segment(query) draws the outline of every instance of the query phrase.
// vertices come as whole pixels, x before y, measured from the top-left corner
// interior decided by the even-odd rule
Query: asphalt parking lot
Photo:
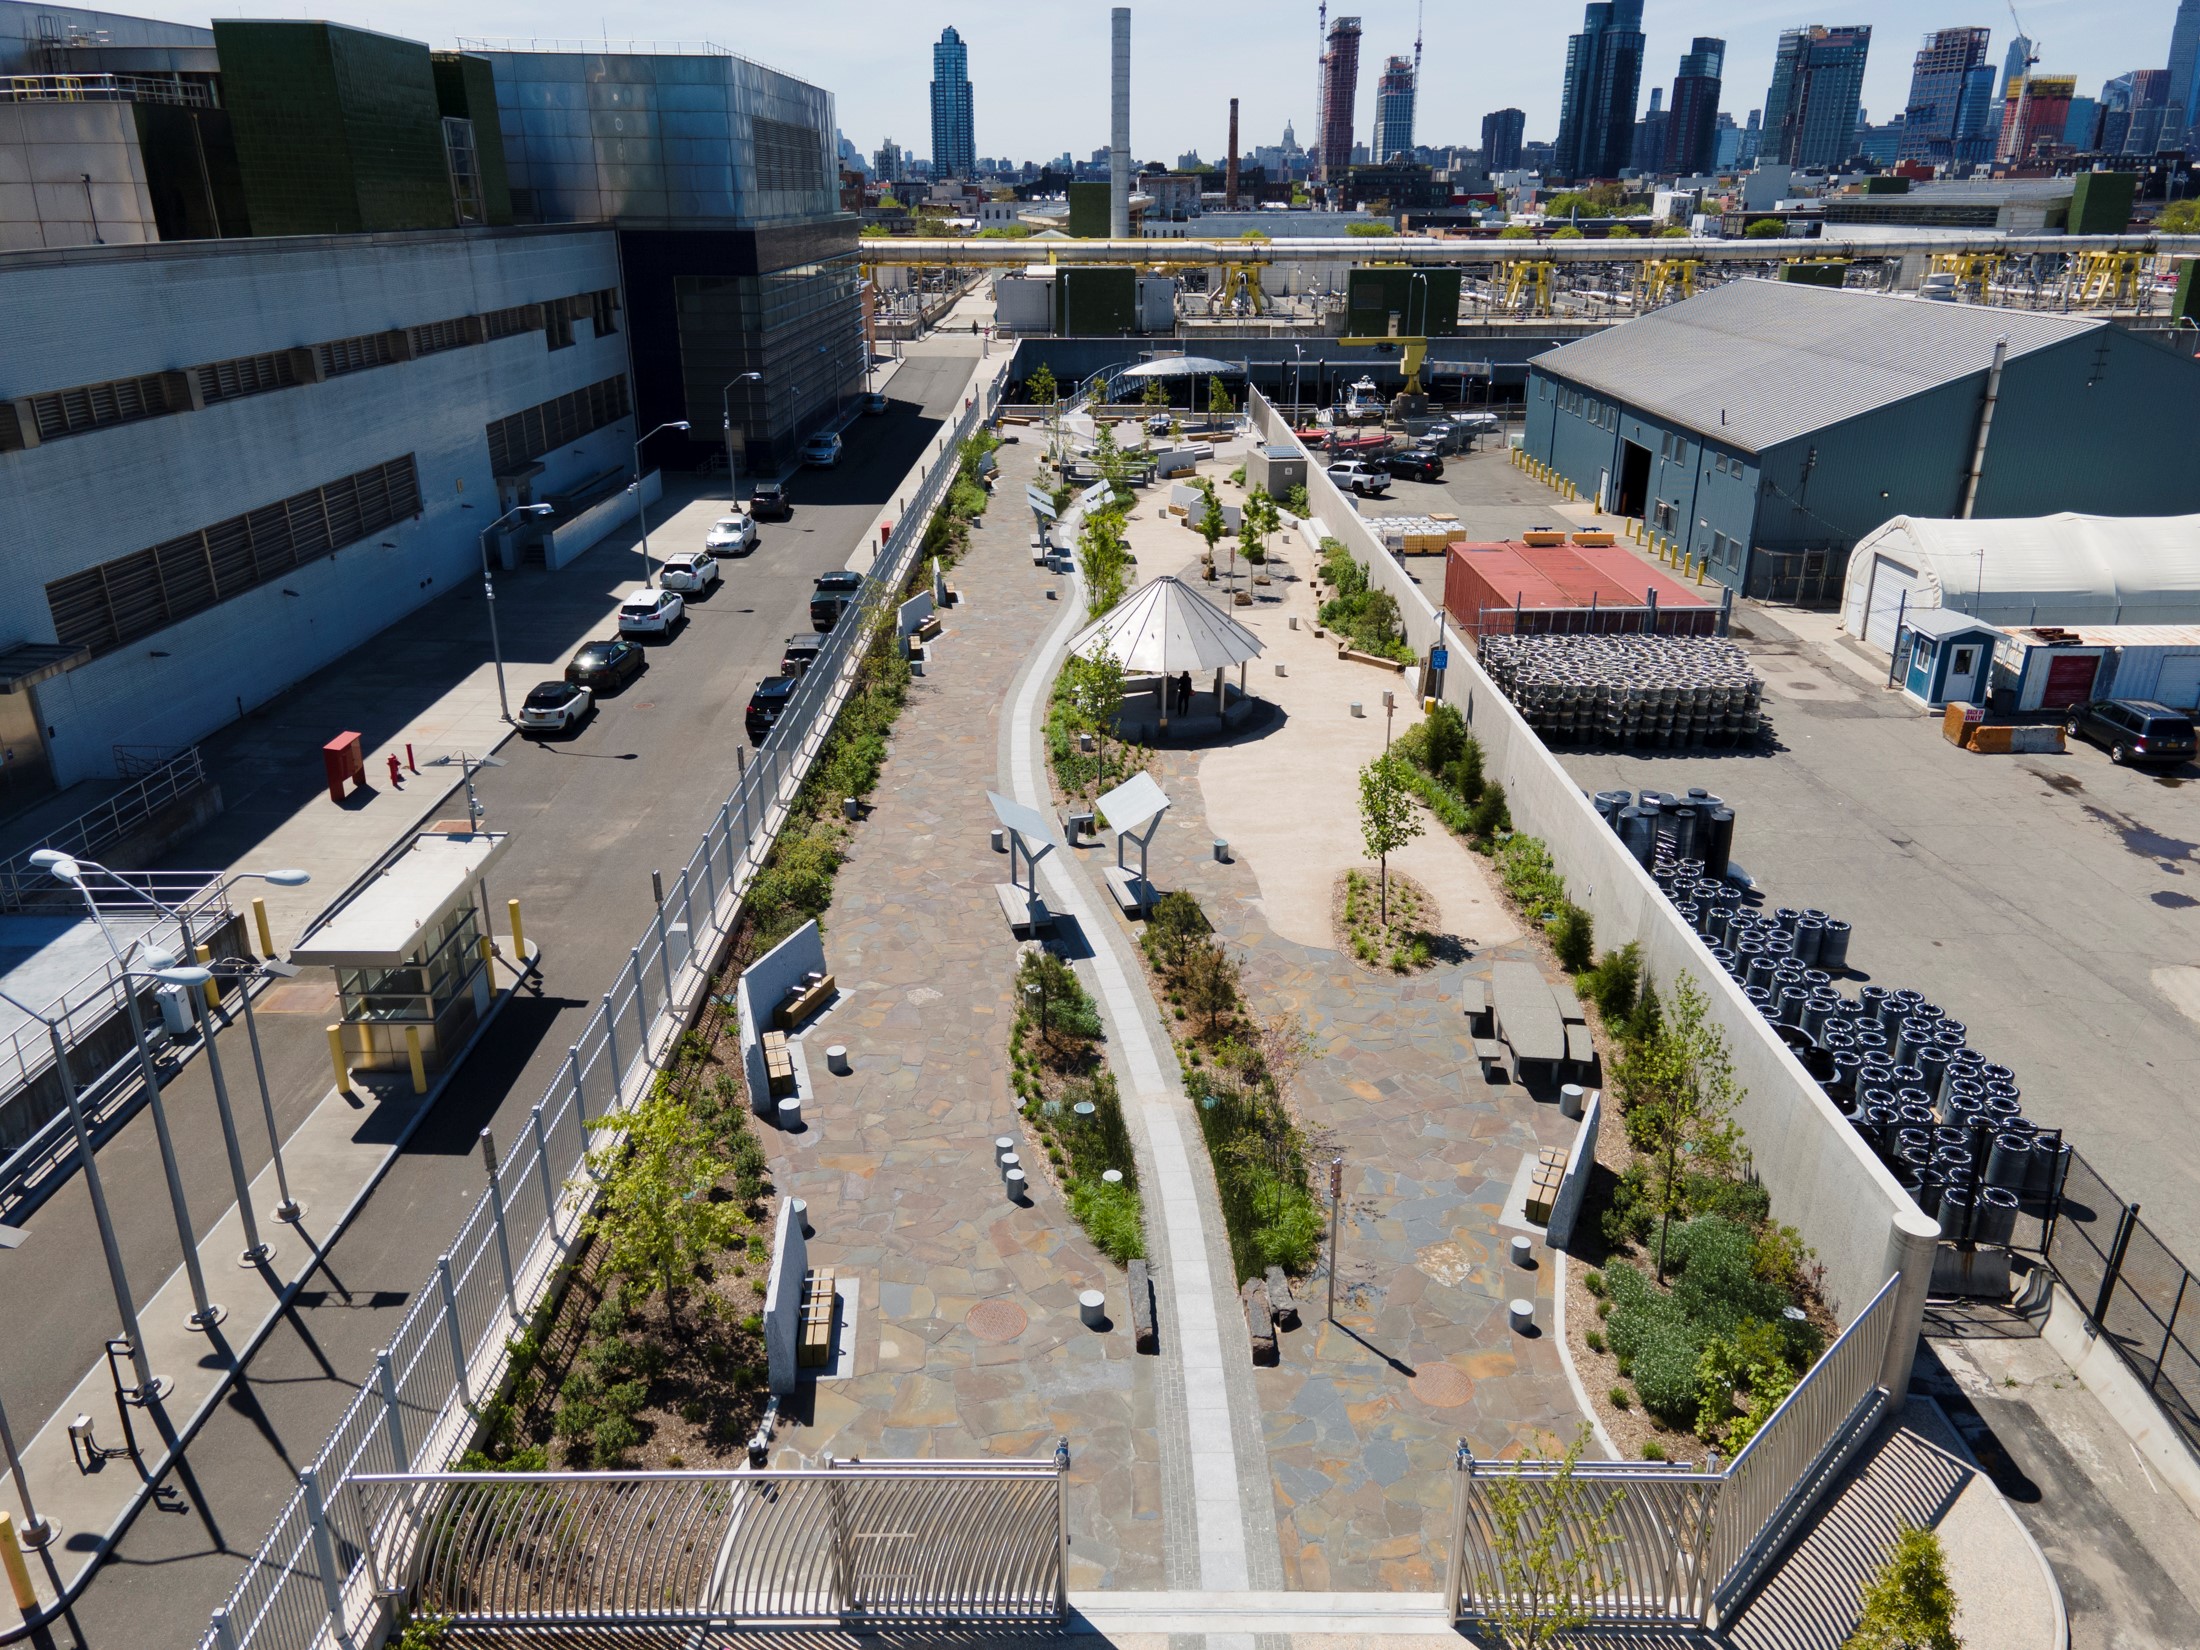
[[[1978,756],[1945,743],[1937,720],[1877,683],[1872,665],[1823,618],[1738,603],[1735,631],[1764,677],[1773,737],[1760,752],[1561,752],[1562,762],[1586,789],[1711,789],[1737,808],[1735,855],[1775,905],[1821,908],[1853,924],[1850,964],[1875,984],[1915,988],[1967,1026],[1972,1044],[2016,1073],[2028,1117],[2066,1130],[2071,1143],[2188,1263],[2200,1263],[2200,1108],[2188,1079],[2200,1032],[2200,770],[2121,770],[2090,744],[2056,755]],[[1470,537],[1493,540],[1557,518],[1551,494],[1494,451],[1450,461],[1442,484],[1395,483],[1396,509],[1452,508]],[[1408,564],[1433,595],[1442,577],[1432,558]]]
[[[477,784],[491,825],[514,833],[494,893],[524,898],[528,937],[542,946],[545,992],[513,1000],[287,1313],[247,1363],[223,1408],[197,1433],[163,1500],[142,1512],[90,1583],[56,1644],[146,1647],[194,1644],[372,1363],[480,1189],[479,1131],[512,1140],[648,917],[651,868],[679,866],[734,782],[744,706],[757,679],[776,672],[786,636],[809,631],[808,598],[816,574],[848,565],[878,510],[961,403],[977,346],[907,358],[888,385],[890,413],[852,424],[842,465],[792,476],[793,521],[763,524],[755,554],[725,563],[726,579],[672,640],[649,645],[650,666],[572,738],[510,740]],[[479,592],[464,588],[434,603],[207,745],[215,765],[251,776],[208,830],[174,850],[179,863],[227,863],[293,810],[313,774],[223,757],[232,743],[248,754],[286,719],[336,727],[334,706],[365,702],[401,725],[483,657],[486,630]],[[0,1378],[19,1432],[34,1430],[96,1355],[97,1242],[79,1176],[32,1217],[37,1238],[4,1268]],[[505,648],[513,658],[554,658],[611,629],[610,608],[642,571],[629,529],[555,575],[527,571],[498,582]],[[325,979],[259,1011],[271,1083],[286,1134],[327,1090],[326,1046],[315,1044],[334,997]],[[160,1276],[175,1250],[143,1113],[99,1151],[133,1276]],[[193,1209],[202,1226],[228,1202],[227,1173],[203,1063],[194,1061],[165,1088]],[[653,551],[698,548],[724,482],[675,485],[651,529]],[[266,1161],[244,1130],[249,1173]]]

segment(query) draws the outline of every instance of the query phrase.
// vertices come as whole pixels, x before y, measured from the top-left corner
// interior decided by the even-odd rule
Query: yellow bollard
[[[493,940],[488,934],[482,934],[478,940],[478,951],[481,961],[485,964],[492,964],[495,956],[495,950]]]
[[[218,982],[210,978],[202,987],[206,1003],[209,1009],[218,1009],[220,1002]],[[210,964],[212,955],[210,947],[202,944],[195,947],[196,961],[203,966]]]
[[[9,1512],[0,1509],[0,1563],[4,1563],[18,1609],[27,1618],[38,1608],[38,1597],[18,1539],[12,1516]]]
[[[526,955],[520,901],[516,898],[510,898],[508,902],[508,910],[515,960],[523,964]]]
[[[428,1085],[419,1029],[418,1025],[407,1025],[406,1030],[406,1045],[410,1068],[413,1092],[417,1095],[426,1094]]]
[[[1701,587],[1705,582],[1705,577],[1708,561],[1708,555],[1698,562],[1695,582]]]
[[[251,904],[262,955],[272,959],[276,954],[276,949],[272,940],[271,930],[264,899],[255,896]]]
[[[346,1052],[343,1039],[344,1028],[340,1023],[328,1025],[326,1029],[327,1038],[338,1091],[347,1094],[352,1093]]]

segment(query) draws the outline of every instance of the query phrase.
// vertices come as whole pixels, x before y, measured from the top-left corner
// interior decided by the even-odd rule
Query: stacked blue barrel
[[[1819,909],[1770,909],[1731,864],[1735,810],[1705,789],[1682,793],[1599,791],[1593,804],[1673,905],[1862,1137],[1950,1240],[2005,1245],[2012,1242],[2019,1213],[2047,1216],[2062,1187],[2070,1152],[2060,1129],[2040,1128],[2024,1117],[2014,1074],[1971,1047],[1967,1028],[1917,992],[1866,984],[1853,997],[1835,986],[1849,971],[1850,924]]]

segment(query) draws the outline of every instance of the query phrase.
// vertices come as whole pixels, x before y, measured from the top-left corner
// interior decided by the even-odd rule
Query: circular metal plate
[[[1008,1299],[993,1299],[979,1302],[966,1316],[966,1326],[981,1340],[996,1343],[1007,1343],[1019,1337],[1028,1326],[1028,1316],[1020,1306]]]
[[[1411,1391],[1421,1401],[1434,1407],[1454,1407],[1466,1403],[1472,1395],[1474,1382],[1462,1370],[1448,1363],[1432,1363],[1421,1366],[1410,1382]]]

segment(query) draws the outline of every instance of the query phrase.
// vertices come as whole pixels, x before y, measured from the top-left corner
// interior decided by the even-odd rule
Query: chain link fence
[[[488,1183],[347,1410],[300,1476],[300,1485],[201,1641],[201,1650],[314,1650],[333,1636],[340,1643],[376,1605],[362,1572],[364,1531],[347,1532],[326,1503],[340,1483],[357,1476],[439,1472],[453,1467],[473,1439],[473,1413],[504,1377],[507,1339],[523,1330],[574,1242],[594,1188],[586,1166],[592,1123],[644,1093],[657,1062],[683,1031],[738,916],[741,896],[765,859],[880,624],[888,625],[933,514],[954,478],[956,450],[990,414],[990,387],[979,389],[953,426],[873,565],[853,610],[832,630],[784,713],[676,877],[543,1096],[510,1139],[484,1143]]]

